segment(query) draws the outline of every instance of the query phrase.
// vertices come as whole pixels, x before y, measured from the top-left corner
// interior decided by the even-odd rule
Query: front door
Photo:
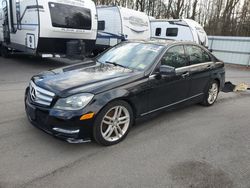
[[[4,19],[3,23],[3,27],[4,41],[6,43],[10,43],[10,33],[9,22],[8,9],[8,5],[7,1],[3,1],[3,19]]]
[[[163,65],[167,65],[176,68],[176,75],[171,77],[163,76],[159,77],[158,67],[149,78],[149,84],[150,88],[148,98],[148,111],[141,115],[144,115],[162,109],[174,106],[179,103],[184,102],[187,98],[190,86],[190,82],[189,73],[185,68],[188,64],[187,58],[184,51],[184,46],[180,45],[176,45],[178,46],[171,47],[165,54],[161,60],[158,66]]]

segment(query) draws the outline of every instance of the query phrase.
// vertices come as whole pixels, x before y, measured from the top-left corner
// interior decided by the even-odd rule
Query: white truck
[[[152,19],[150,20],[151,26],[151,37],[154,38],[175,40],[186,41],[192,41],[202,45],[206,47],[208,47],[208,38],[206,33],[201,25],[197,22],[193,20],[189,19],[174,19],[170,20],[164,19]]]
[[[97,6],[98,20],[98,31],[96,43],[96,47],[98,51],[102,51],[107,48],[115,45],[122,41],[127,40],[145,40],[150,39],[151,34],[149,17],[145,13],[126,8],[117,6]]]
[[[59,57],[62,55],[76,55],[90,51],[94,48],[97,34],[97,18],[96,7],[93,1],[89,0],[0,0],[0,44],[1,54],[6,57],[10,52],[30,54],[33,55],[39,55],[43,57]]]

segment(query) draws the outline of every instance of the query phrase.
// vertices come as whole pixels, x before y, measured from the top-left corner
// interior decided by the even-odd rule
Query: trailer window
[[[50,1],[49,6],[51,15],[52,25],[54,27],[66,28],[77,29],[81,29],[90,30],[91,28],[91,14],[90,10],[82,7],[78,7],[70,5],[55,3],[51,3]]]
[[[178,35],[178,28],[167,28],[166,31],[166,36],[174,37]]]
[[[101,20],[103,21],[98,21],[98,30],[101,31],[105,30],[105,21]]]
[[[161,28],[156,28],[155,34],[156,36],[160,36],[161,34]]]

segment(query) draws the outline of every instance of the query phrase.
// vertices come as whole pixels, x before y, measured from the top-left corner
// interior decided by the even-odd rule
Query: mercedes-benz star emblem
[[[36,90],[33,88],[31,88],[31,98],[34,102],[36,98]]]

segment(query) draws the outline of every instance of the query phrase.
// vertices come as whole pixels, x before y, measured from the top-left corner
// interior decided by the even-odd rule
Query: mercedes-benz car
[[[219,91],[224,87],[225,77],[224,63],[219,60],[214,56],[205,48],[194,43],[187,42],[165,41],[151,41],[129,41],[123,42],[113,47],[97,57],[84,62],[44,72],[37,75],[33,76],[25,93],[25,106],[28,118],[33,125],[54,136],[65,140],[71,143],[80,143],[94,140],[98,143],[105,146],[116,144],[125,138],[136,119],[161,110],[170,109],[196,103],[200,103],[206,106],[210,106],[214,104],[217,98]]]

